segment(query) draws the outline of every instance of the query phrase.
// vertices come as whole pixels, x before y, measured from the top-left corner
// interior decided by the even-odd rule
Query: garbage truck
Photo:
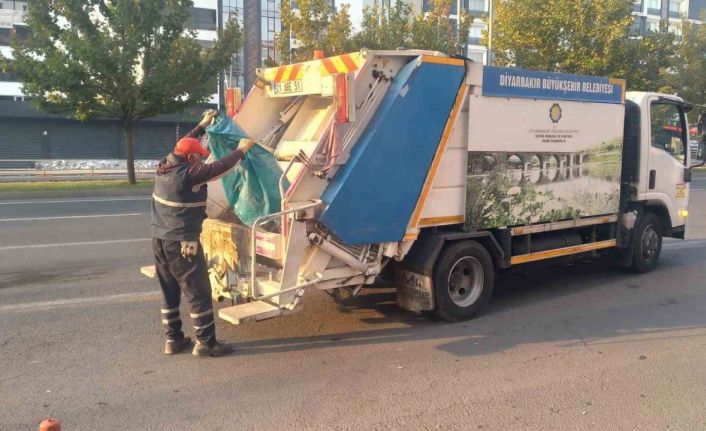
[[[218,311],[221,318],[234,324],[266,319],[294,309],[308,288],[356,295],[361,289],[379,283],[382,276],[396,289],[398,306],[414,312],[431,311],[443,320],[456,321],[475,317],[490,300],[496,273],[555,259],[598,256],[614,264],[646,273],[657,266],[664,236],[684,239],[690,178],[687,115],[692,106],[677,96],[645,92],[626,92],[625,80],[489,66],[466,59],[422,50],[364,51],[260,70],[256,82],[233,121],[237,126],[275,156],[283,174],[277,178],[281,201],[280,211],[264,214],[247,225],[234,218],[222,183],[209,187],[209,208],[201,239],[208,260],[214,298],[232,302]]]

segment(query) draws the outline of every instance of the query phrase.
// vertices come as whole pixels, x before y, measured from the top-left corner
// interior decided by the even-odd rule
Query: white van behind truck
[[[332,292],[344,289],[356,294],[364,287],[373,285],[383,271],[394,272],[399,306],[412,311],[431,310],[446,321],[475,317],[490,300],[496,272],[538,261],[587,254],[598,255],[639,272],[652,270],[659,260],[663,237],[684,238],[690,180],[687,119],[690,105],[678,97],[653,93],[626,93],[623,80],[486,66],[435,52],[413,51],[367,51],[263,70],[235,120],[246,133],[274,152],[284,172],[280,182],[283,211],[263,217],[249,227],[211,217],[206,221],[201,239],[210,264],[214,298],[231,300],[233,305],[219,310],[221,318],[236,324],[275,316],[295,307],[307,288],[315,288]],[[218,207],[227,205],[222,189],[211,187],[209,199]]]

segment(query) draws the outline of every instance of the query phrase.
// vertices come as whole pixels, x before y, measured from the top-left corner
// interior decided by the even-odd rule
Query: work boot
[[[187,349],[191,344],[191,339],[185,336],[180,339],[168,339],[165,344],[164,354],[168,355],[172,355],[180,353]]]
[[[227,355],[233,352],[233,347],[227,344],[223,344],[213,339],[210,343],[201,343],[197,341],[193,348],[192,353],[194,356],[205,357],[209,356],[214,357]]]

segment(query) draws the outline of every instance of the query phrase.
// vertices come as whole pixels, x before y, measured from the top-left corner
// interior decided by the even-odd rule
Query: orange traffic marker
[[[39,430],[37,431],[61,431],[61,425],[59,420],[49,418],[41,422],[39,426]]]
[[[320,49],[316,49],[313,53],[314,60],[326,58],[325,57],[324,51]]]

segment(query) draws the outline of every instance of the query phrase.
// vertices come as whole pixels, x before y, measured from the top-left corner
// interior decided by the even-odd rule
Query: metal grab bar
[[[288,173],[296,160],[296,156],[289,161],[289,162],[286,168],[283,172],[284,173],[280,176],[279,183],[279,189],[281,202],[284,202],[284,197],[285,193],[284,188],[284,182]]]
[[[251,237],[251,279],[249,296],[253,298],[255,293],[256,271],[257,266],[256,259],[257,254],[256,249],[256,238],[257,228],[264,223],[282,216],[300,211],[317,207],[323,204],[321,200],[314,200],[312,203],[271,214],[256,219],[252,226]],[[288,250],[284,250],[285,255]]]
[[[254,298],[257,300],[263,300],[282,295],[282,294],[301,289],[308,287],[317,283],[323,279],[323,275],[319,275],[318,277],[314,279],[277,292],[270,294]]]

